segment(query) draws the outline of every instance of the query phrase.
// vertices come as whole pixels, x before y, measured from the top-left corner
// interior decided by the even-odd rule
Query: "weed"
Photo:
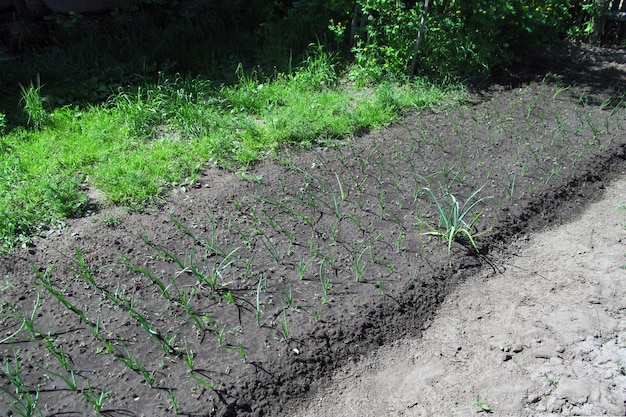
[[[20,84],[20,88],[22,96],[21,99],[21,103],[28,117],[28,123],[36,129],[39,129],[47,124],[50,118],[49,114],[44,107],[45,100],[41,95],[41,89],[42,87],[39,75],[37,77],[36,86],[32,82],[26,87]]]
[[[13,154],[33,162],[27,165],[15,164],[17,177],[5,182],[20,189],[7,200],[3,189],[1,224],[6,214],[10,220],[0,231],[3,246],[8,246],[19,235],[30,235],[49,223],[51,215],[66,217],[76,213],[66,210],[55,213],[42,209],[56,197],[42,192],[57,175],[64,181],[73,174],[81,178],[88,173],[90,184],[99,189],[110,202],[139,208],[162,195],[171,184],[183,185],[193,183],[208,160],[212,160],[219,166],[233,167],[237,173],[270,150],[288,142],[309,145],[316,141],[343,137],[363,128],[379,127],[398,117],[399,111],[389,111],[390,101],[395,108],[416,106],[416,96],[421,105],[441,100],[442,94],[438,88],[428,85],[400,85],[388,83],[373,96],[364,95],[353,89],[336,89],[337,79],[334,55],[317,45],[301,68],[286,76],[263,81],[261,74],[245,75],[239,67],[239,83],[217,89],[204,78],[159,75],[152,85],[123,81],[136,86],[133,91],[121,87],[104,105],[85,108],[62,107],[48,112],[40,79],[21,87],[21,102],[28,116],[29,124],[37,128],[27,141],[23,140],[26,133],[18,130],[10,131],[0,147],[10,146]],[[339,184],[338,200],[347,198],[345,184]],[[111,217],[102,220],[112,228],[118,221]],[[3,117],[0,123],[2,131],[6,123]],[[57,187],[70,196],[69,189]],[[104,85],[104,95],[111,90]],[[246,179],[260,180],[243,174]],[[210,248],[210,238],[205,243]],[[101,82],[95,85],[101,90]]]
[[[120,225],[121,223],[121,218],[118,216],[112,213],[107,213],[103,214],[102,219],[103,224],[110,228],[114,228]]]
[[[460,238],[466,238],[474,249],[478,251],[475,241],[476,238],[487,233],[488,231],[476,233],[473,230],[482,213],[473,214],[474,208],[488,197],[476,198],[485,186],[483,185],[472,193],[465,202],[461,205],[454,195],[449,193],[440,186],[443,195],[442,199],[438,199],[430,188],[424,188],[430,195],[437,208],[439,219],[438,227],[443,229],[439,230],[434,229],[423,234],[438,236],[445,239],[448,244],[448,253],[450,254],[452,242]]]
[[[545,374],[546,379],[550,385],[555,386],[559,385],[558,384],[558,381],[552,374],[548,373]]]
[[[490,407],[489,406],[479,394],[474,401],[471,404],[472,407],[478,407],[482,410],[479,410],[488,413],[492,413],[492,411]]]

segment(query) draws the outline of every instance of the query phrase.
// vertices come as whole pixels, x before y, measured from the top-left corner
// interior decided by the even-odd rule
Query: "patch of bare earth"
[[[584,212],[566,224],[511,241],[505,252],[494,257],[494,270],[487,269],[459,285],[442,305],[433,321],[419,338],[401,340],[381,348],[358,363],[341,369],[319,392],[307,407],[291,414],[295,416],[469,416],[485,410],[481,406],[498,416],[596,415],[624,416],[626,412],[626,282],[626,171],[620,179],[608,185],[600,200],[587,206]]]
[[[566,370],[568,358],[598,358],[623,343],[607,335],[620,330],[618,304],[607,304],[620,287],[608,285],[580,302],[596,315],[575,316],[567,291],[578,291],[573,276],[558,277],[547,272],[562,270],[553,257],[538,279],[569,303],[534,314],[531,305],[542,306],[542,294],[515,277],[502,280],[527,296],[523,300],[481,296],[480,288],[499,281],[502,273],[532,268],[508,258],[528,233],[562,224],[578,215],[589,201],[599,198],[609,180],[623,174],[625,158],[624,55],[618,51],[565,44],[549,53],[539,54],[519,71],[475,92],[464,105],[421,110],[382,131],[369,133],[337,146],[300,151],[285,149],[252,169],[245,180],[229,172],[209,168],[193,187],[173,189],[163,200],[140,213],[107,207],[41,234],[32,244],[0,259],[0,388],[0,416],[15,414],[17,400],[37,399],[42,415],[80,416],[99,413],[111,416],[279,416],[295,412],[294,405],[325,391],[336,371],[347,365],[343,382],[356,387],[377,383],[373,374],[368,380],[357,365],[382,346],[430,346],[428,333],[443,301],[461,303],[457,288],[478,292],[463,306],[467,327],[448,315],[450,345],[438,345],[427,372],[415,371],[415,391],[448,389],[462,413],[479,394],[494,411],[509,410],[504,403],[524,404],[528,412],[615,411],[606,388],[588,388],[591,379],[577,379],[582,370]],[[429,187],[444,201],[448,192],[463,202],[477,189],[484,199],[476,231],[490,231],[476,240],[480,254],[467,244],[453,242],[450,254],[446,243],[423,232],[439,226],[436,208],[424,187]],[[511,379],[511,397],[497,391],[472,389],[471,379],[493,383],[503,376],[486,372],[461,380],[442,372],[445,366],[475,369],[469,358],[513,370],[526,359],[537,365],[528,382]],[[374,401],[390,409],[377,415],[429,412],[432,403],[422,395],[411,396],[401,383],[395,397]],[[482,321],[478,317],[498,319],[491,332],[468,334]],[[621,373],[612,350],[604,365],[608,379]],[[341,403],[336,415],[350,415],[366,402]],[[409,372],[424,364],[415,355],[403,367]],[[590,335],[576,325],[589,322],[599,327]],[[581,240],[577,252],[589,250],[589,244]],[[582,253],[567,262],[584,260]],[[503,327],[511,319],[518,327]]]

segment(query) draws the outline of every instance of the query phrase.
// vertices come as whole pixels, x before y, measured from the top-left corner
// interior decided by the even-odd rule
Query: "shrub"
[[[532,1],[512,0],[433,0],[430,5],[425,34],[418,56],[419,61],[418,71],[422,74],[440,78],[461,77],[467,74],[486,75],[493,71],[507,66],[520,59],[531,49],[552,44],[565,34],[570,17],[570,0],[536,0]],[[385,76],[395,76],[406,75],[413,55],[422,15],[423,2],[392,0],[362,0],[357,2],[361,15],[359,27],[354,36],[352,50],[355,60],[354,77],[366,81],[376,81]],[[330,29],[345,36],[351,35],[347,29],[353,22],[346,18],[341,22],[331,22]]]

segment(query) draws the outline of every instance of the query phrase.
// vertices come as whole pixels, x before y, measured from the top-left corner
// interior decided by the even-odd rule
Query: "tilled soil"
[[[600,200],[588,206],[580,217],[575,216],[570,223],[521,237],[510,244],[505,253],[498,254],[497,270],[485,270],[461,284],[444,302],[429,328],[418,339],[404,339],[381,348],[358,363],[344,366],[317,394],[310,404],[287,415],[296,417],[337,416],[470,416],[485,409],[497,416],[594,415],[622,416],[626,414],[626,300],[623,296],[626,284],[626,169],[620,180],[608,184]]]
[[[521,70],[473,93],[465,104],[418,110],[383,131],[367,133],[337,145],[302,151],[287,148],[242,175],[209,168],[193,187],[174,188],[163,200],[140,213],[106,206],[92,189],[93,209],[86,216],[49,229],[19,251],[1,258],[1,331],[3,370],[0,415],[8,415],[38,395],[38,406],[44,415],[84,415],[98,411],[105,415],[284,416],[293,400],[307,397],[324,387],[333,371],[361,359],[376,348],[407,337],[417,337],[430,325],[440,305],[460,282],[486,268],[499,268],[495,255],[527,233],[565,222],[581,211],[586,202],[598,197],[606,182],[623,171],[625,157],[624,56],[621,51],[564,44],[548,53],[539,54]],[[478,253],[467,240],[449,244],[426,232],[441,230],[435,204],[425,188],[429,188],[442,203],[455,195],[461,206],[479,189],[474,199],[485,198],[470,215],[483,212],[474,229]]]

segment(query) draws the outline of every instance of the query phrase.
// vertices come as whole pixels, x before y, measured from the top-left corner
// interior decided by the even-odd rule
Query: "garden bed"
[[[1,258],[2,291],[1,353],[4,363],[0,403],[37,401],[44,414],[83,415],[92,409],[108,415],[281,416],[286,402],[315,391],[338,366],[358,359],[376,347],[407,336],[419,336],[448,292],[461,280],[494,262],[489,255],[514,237],[570,218],[625,161],[624,56],[618,52],[567,44],[534,58],[531,65],[474,92],[464,105],[442,106],[407,115],[404,121],[378,132],[371,132],[331,147],[300,151],[285,149],[242,175],[209,168],[193,187],[174,188],[163,203],[139,214],[101,205],[91,216],[69,220],[65,227],[52,229],[15,254]],[[469,234],[476,237],[477,252],[467,238],[449,243],[427,232],[443,231],[436,203],[452,202],[453,195],[460,204],[483,199],[468,215],[482,214]],[[0,416],[9,413],[7,405],[1,405]]]

